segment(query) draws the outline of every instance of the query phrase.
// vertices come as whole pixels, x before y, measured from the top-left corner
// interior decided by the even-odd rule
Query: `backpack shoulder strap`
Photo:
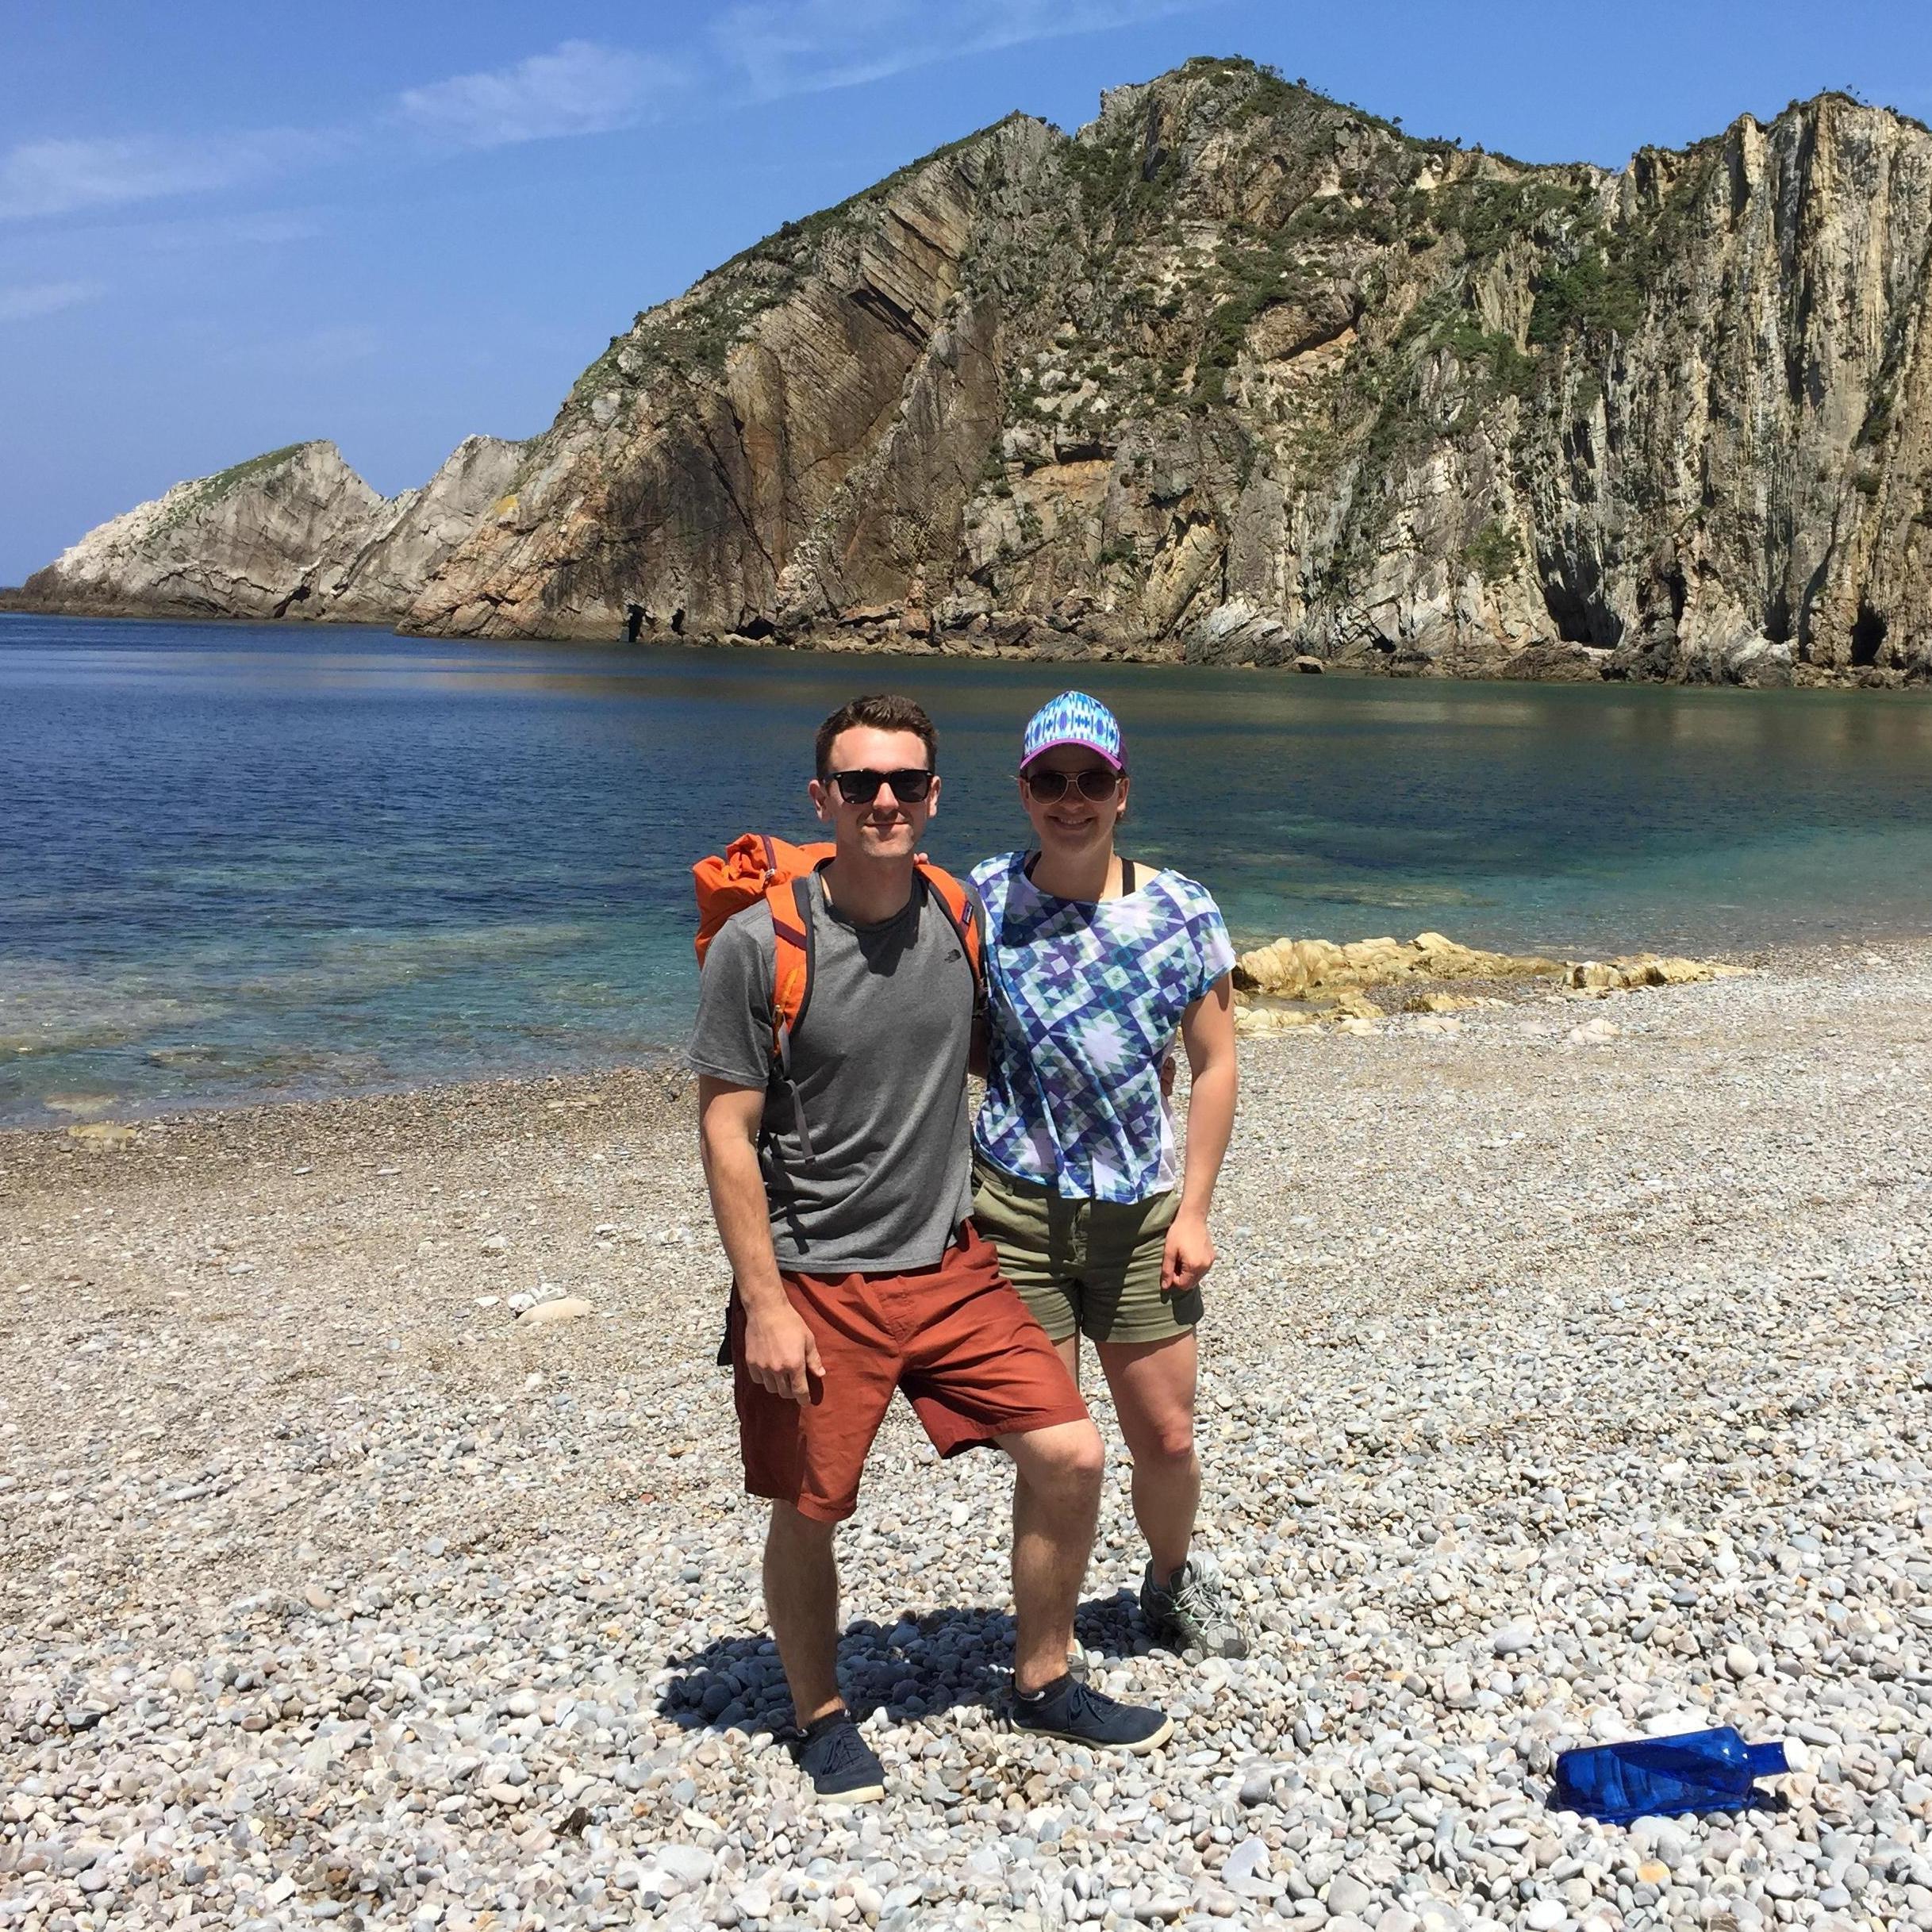
[[[774,945],[773,999],[773,1058],[775,1069],[790,1097],[794,1124],[804,1158],[814,1158],[810,1135],[791,1062],[792,1038],[809,1001],[814,951],[814,931],[810,900],[814,872],[811,870],[770,881],[764,897],[771,917]]]
[[[943,869],[921,860],[917,869],[933,896],[940,905],[959,938],[977,987],[982,977],[981,942],[978,921],[974,918],[967,889],[957,878]]]
[[[773,1055],[787,1080],[790,1079],[790,1044],[808,1010],[812,991],[815,942],[811,900],[816,863],[809,869],[773,879],[766,888],[765,900],[771,918],[774,945],[773,1001]],[[917,869],[932,897],[939,903],[960,940],[977,990],[982,978],[981,936],[966,887],[950,873],[922,861]]]
[[[789,1076],[789,1038],[803,1016],[810,997],[814,951],[814,932],[810,901],[813,874],[810,871],[773,880],[764,895],[771,917],[774,943],[773,1000],[774,1054]]]

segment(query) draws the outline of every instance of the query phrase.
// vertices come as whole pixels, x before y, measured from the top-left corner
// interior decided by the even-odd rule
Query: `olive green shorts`
[[[1060,1342],[1079,1332],[1097,1341],[1140,1342],[1166,1340],[1189,1331],[1200,1319],[1204,1306],[1199,1289],[1164,1293],[1160,1283],[1166,1236],[1180,1203],[1177,1189],[1132,1205],[1067,1198],[976,1159],[973,1220],[979,1232],[997,1248],[1002,1269],[1051,1339]]]

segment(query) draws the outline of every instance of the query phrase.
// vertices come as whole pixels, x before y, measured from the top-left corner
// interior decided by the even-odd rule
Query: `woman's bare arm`
[[[1238,1073],[1231,975],[1225,974],[1183,1014],[1181,1035],[1192,1075],[1181,1204],[1168,1235],[1163,1266],[1163,1288],[1182,1292],[1196,1285],[1214,1263],[1216,1252],[1206,1223],[1208,1208],[1232,1131],[1238,1092]]]

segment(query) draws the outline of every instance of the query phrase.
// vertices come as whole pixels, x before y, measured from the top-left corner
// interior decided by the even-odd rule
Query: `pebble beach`
[[[1143,1561],[1104,1391],[1089,1389],[1112,1458],[1080,1634],[1100,1686],[1172,1711],[1173,1742],[1146,1759],[1104,1761],[1001,1732],[1009,1475],[989,1454],[938,1464],[903,1407],[887,1423],[842,1553],[847,1693],[887,1765],[888,1799],[845,1815],[819,1811],[778,1738],[789,1711],[757,1591],[762,1511],[739,1493],[728,1375],[712,1364],[728,1279],[707,1214],[686,1081],[644,1070],[0,1136],[0,1289],[11,1371],[0,1397],[0,1928],[431,1927],[1273,1926],[1362,1932],[1932,1926],[1932,945],[1773,955],[1747,977],[1596,998],[1534,987],[1471,1012],[1243,1041],[1243,1101],[1216,1211],[1200,1410],[1205,1526],[1252,1635],[1249,1660],[1204,1662],[1150,1649],[1132,1602]],[[1785,1742],[1793,1769],[1752,1812],[1606,1826],[1549,1807],[1552,1761],[1568,1746],[1710,1723]]]

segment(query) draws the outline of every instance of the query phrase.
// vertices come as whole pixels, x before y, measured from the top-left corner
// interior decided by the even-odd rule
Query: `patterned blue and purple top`
[[[987,1096],[974,1127],[978,1154],[1004,1172],[1073,1198],[1136,1204],[1170,1189],[1178,1177],[1173,1131],[1158,1074],[1184,1013],[1233,964],[1234,953],[1222,916],[1204,887],[1166,869],[1145,875],[1135,892],[1095,905],[1043,893],[1026,875],[1024,852],[985,860],[970,876],[985,907],[989,1061]]]

